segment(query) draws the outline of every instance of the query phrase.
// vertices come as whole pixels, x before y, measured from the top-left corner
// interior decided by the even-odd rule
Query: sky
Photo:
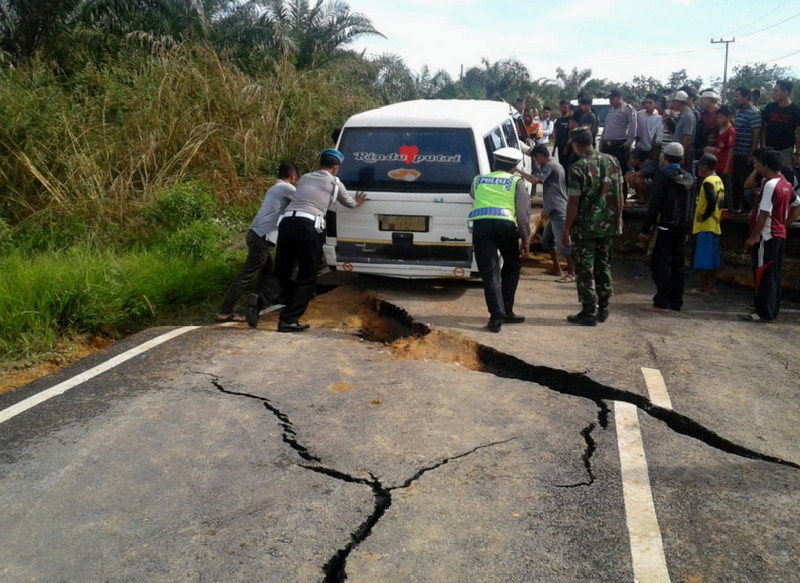
[[[371,37],[360,39],[352,47],[373,56],[389,53],[398,54],[415,73],[427,64],[433,72],[443,68],[457,79],[460,69],[480,65],[482,57],[492,62],[514,56],[529,68],[532,79],[555,78],[556,67],[592,69],[592,77],[625,83],[637,75],[651,76],[664,82],[672,71],[686,69],[690,78],[703,77],[707,85],[714,77],[723,78],[725,44],[711,44],[711,39],[736,39],[729,46],[728,77],[735,66],[764,62],[790,68],[792,76],[800,77],[800,0],[557,0],[546,2],[514,0],[346,0],[352,11],[364,13],[387,38]]]

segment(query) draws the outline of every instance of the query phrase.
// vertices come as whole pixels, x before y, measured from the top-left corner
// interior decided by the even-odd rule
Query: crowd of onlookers
[[[541,117],[536,110],[526,108],[524,99],[517,100],[518,135],[532,147],[533,173],[525,178],[544,185],[545,209],[550,231],[545,230],[545,243],[553,258],[553,273],[560,274],[559,254],[570,256],[568,247],[555,244],[568,192],[578,187],[569,171],[579,158],[570,142],[577,128],[590,131],[596,149],[616,160],[614,173],[623,176],[623,200],[648,206],[641,240],[650,244],[652,270],[657,289],[651,310],[662,313],[681,309],[683,299],[685,244],[689,235],[694,235],[694,268],[702,273],[700,287],[692,291],[705,295],[716,293],[715,276],[719,263],[720,223],[725,214],[750,214],[750,233],[744,245],[753,252],[755,312],[747,317],[754,321],[774,321],[779,309],[784,244],[789,226],[800,214],[800,106],[789,99],[794,85],[788,80],[777,80],[772,91],[772,102],[759,110],[760,92],[743,87],[736,88],[731,105],[725,104],[711,88],[698,92],[690,85],[662,94],[650,94],[636,107],[626,102],[622,93],[613,89],[608,96],[609,104],[602,127],[589,95],[580,94],[575,107],[566,101],[559,102],[559,116],[552,121],[550,107],[543,108]],[[570,282],[575,278],[571,261],[561,281]],[[563,172],[553,170],[557,160]]]

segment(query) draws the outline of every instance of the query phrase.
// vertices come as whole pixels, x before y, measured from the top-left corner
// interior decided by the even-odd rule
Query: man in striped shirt
[[[753,152],[758,146],[761,140],[761,133],[762,119],[760,111],[751,103],[751,91],[745,87],[738,87],[734,94],[734,103],[736,107],[736,114],[734,122],[734,127],[736,134],[736,141],[734,149],[732,196],[730,208],[733,212],[739,212],[745,207],[745,199],[744,182],[754,168]]]

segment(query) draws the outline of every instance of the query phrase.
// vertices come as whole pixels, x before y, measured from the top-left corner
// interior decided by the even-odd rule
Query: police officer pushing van
[[[276,272],[286,296],[286,304],[281,312],[277,330],[281,332],[302,332],[310,327],[306,324],[300,324],[299,319],[304,313],[314,293],[317,275],[322,253],[322,234],[325,229],[325,217],[327,210],[337,202],[351,208],[359,206],[365,202],[366,194],[360,191],[352,198],[337,176],[344,155],[336,149],[326,149],[321,153],[318,170],[304,175],[300,178],[293,198],[280,218],[276,262]],[[291,280],[296,265],[297,269],[296,281]]]
[[[503,323],[509,324],[522,323],[526,318],[513,312],[515,294],[521,273],[521,256],[528,253],[530,234],[530,198],[523,180],[514,174],[518,165],[522,160],[522,154],[518,149],[506,147],[494,151],[495,171],[475,178],[470,193],[474,200],[473,209],[469,214],[476,262],[483,284],[486,304],[490,315],[488,327],[491,332],[500,332]]]

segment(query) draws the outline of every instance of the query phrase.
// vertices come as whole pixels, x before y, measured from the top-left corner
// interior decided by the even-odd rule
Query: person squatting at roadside
[[[570,168],[568,182],[568,202],[566,222],[561,243],[568,247],[572,236],[572,255],[576,270],[578,298],[582,305],[581,311],[566,318],[569,322],[589,326],[596,326],[598,322],[603,322],[609,317],[609,300],[613,293],[612,277],[610,264],[613,237],[622,234],[622,171],[615,157],[598,152],[593,146],[594,138],[590,127],[578,127],[570,133],[573,150],[578,159]]]
[[[657,227],[657,235],[651,258],[651,270],[653,279],[657,289],[652,305],[645,310],[661,313],[667,313],[671,310],[680,311],[683,305],[685,246],[688,228],[692,221],[692,194],[694,182],[693,176],[681,167],[685,151],[679,142],[670,142],[663,147],[664,163],[653,179],[646,217],[639,239],[643,243],[648,242],[653,230]]]
[[[286,304],[281,312],[277,330],[281,332],[302,332],[311,326],[298,323],[313,296],[321,257],[323,242],[321,236],[325,229],[325,214],[337,202],[351,208],[359,206],[366,201],[366,193],[357,191],[355,198],[351,197],[337,175],[345,155],[335,149],[326,149],[321,153],[318,170],[304,175],[300,178],[295,195],[280,218],[276,262],[276,272],[285,293]],[[291,280],[296,265],[297,271],[296,281]]]
[[[215,322],[246,321],[252,328],[257,326],[260,309],[276,303],[280,292],[280,284],[273,272],[273,263],[270,253],[277,243],[279,218],[293,197],[299,174],[297,167],[292,162],[282,162],[278,169],[278,181],[266,192],[260,209],[253,220],[246,235],[248,254],[244,264],[223,298],[219,312],[215,318]],[[244,291],[257,275],[256,292],[249,296],[245,316],[234,314],[233,310]]]
[[[475,259],[483,284],[485,300],[490,316],[487,329],[495,333],[500,332],[503,324],[514,324],[523,322],[526,318],[513,312],[516,291],[519,281],[521,269],[521,256],[529,252],[530,226],[530,201],[528,192],[521,177],[511,174],[522,159],[522,154],[518,149],[505,147],[494,152],[496,170],[488,174],[477,176],[472,183],[471,194],[474,201],[469,217],[472,230]],[[499,264],[502,256],[502,270]]]

